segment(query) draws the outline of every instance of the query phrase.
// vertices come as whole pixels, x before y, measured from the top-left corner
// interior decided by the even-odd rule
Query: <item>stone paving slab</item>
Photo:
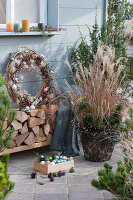
[[[37,173],[37,182],[40,182],[46,184],[53,184],[51,185],[58,184],[67,184],[67,176],[63,176],[59,178],[60,177],[55,177],[54,180],[55,178],[54,182],[50,182],[50,179],[46,177],[49,177],[46,175],[42,175],[44,174]]]
[[[50,182],[46,175],[37,172],[37,176],[36,179],[31,179],[31,173],[33,170],[33,163],[35,156],[34,150],[29,151],[21,152],[11,155],[9,163],[9,168],[8,172],[10,175],[10,180],[14,181],[16,184],[14,189],[6,199],[7,200],[112,200],[113,195],[108,192],[102,191],[102,192],[97,190],[91,186],[91,181],[93,178],[97,178],[97,172],[99,168],[103,167],[104,163],[102,162],[92,162],[86,161],[82,155],[74,158],[75,162],[75,173],[69,173],[67,172],[66,176],[60,177],[55,177],[55,182]],[[122,158],[122,154],[120,152],[120,147],[116,148],[112,157],[109,161],[116,169],[117,162]],[[50,149],[46,148],[41,148],[36,151],[46,155],[50,155],[52,153]]]
[[[65,194],[60,194],[56,193],[58,194],[35,194],[35,196],[34,200],[68,200],[68,196]]]
[[[34,200],[34,194],[30,194],[24,193],[23,194],[19,193],[10,193],[6,198],[6,200]],[[42,198],[42,200],[43,200],[43,199]]]

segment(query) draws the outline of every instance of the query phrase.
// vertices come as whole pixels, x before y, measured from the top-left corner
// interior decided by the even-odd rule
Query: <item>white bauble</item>
[[[41,164],[44,165],[45,165],[45,161],[41,161]]]
[[[52,162],[49,164],[54,165],[55,165],[55,162]]]
[[[33,105],[31,105],[30,108],[31,110],[35,110],[35,106]]]
[[[44,59],[45,58],[43,54],[40,54],[40,56]]]
[[[14,84],[13,83],[12,88],[15,92],[17,90],[17,86]]]

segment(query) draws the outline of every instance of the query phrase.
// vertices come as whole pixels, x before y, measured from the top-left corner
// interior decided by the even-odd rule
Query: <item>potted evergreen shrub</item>
[[[132,200],[133,198],[133,136],[132,138],[133,130],[133,107],[130,107],[129,110],[129,117],[123,123],[123,129],[124,135],[122,135],[120,142],[123,148],[124,161],[118,161],[117,165],[117,169],[115,170],[111,169],[113,168],[107,161],[104,165],[104,168],[98,170],[98,180],[94,179],[91,182],[92,186],[93,186],[99,190],[106,190],[113,194],[115,196],[120,200]]]
[[[122,95],[118,90],[121,86],[121,82],[119,82],[119,78],[124,69],[123,58],[119,58],[116,62],[115,59],[115,48],[103,45],[99,46],[96,54],[94,57],[94,62],[88,68],[87,66],[83,68],[81,64],[73,78],[74,82],[76,86],[76,90],[72,89],[72,87],[68,84],[71,98],[72,106],[73,113],[75,114],[77,120],[76,129],[80,132],[81,138],[84,154],[85,159],[92,161],[102,161],[109,160],[111,156],[116,142],[119,135],[119,130],[121,126],[122,116],[122,109],[124,105],[124,98],[123,100]],[[69,62],[68,65],[72,73],[72,71]]]

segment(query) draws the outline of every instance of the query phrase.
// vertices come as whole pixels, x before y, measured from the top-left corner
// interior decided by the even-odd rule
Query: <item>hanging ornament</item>
[[[29,111],[30,108],[28,107],[30,106],[26,106],[25,109],[27,111]]]
[[[12,61],[15,59],[12,57],[9,59]]]
[[[33,100],[36,100],[36,97],[33,97]]]
[[[40,54],[40,57],[44,59],[45,58],[43,54]]]
[[[14,83],[12,86],[12,90],[16,91],[17,89],[17,87]]]
[[[34,110],[35,108],[34,104],[33,106],[32,104],[30,107],[30,110]]]
[[[15,78],[15,81],[18,81],[18,78]]]
[[[42,97],[39,97],[40,102],[42,99]]]
[[[46,94],[48,92],[49,88],[50,87],[47,87],[43,89],[43,93]]]

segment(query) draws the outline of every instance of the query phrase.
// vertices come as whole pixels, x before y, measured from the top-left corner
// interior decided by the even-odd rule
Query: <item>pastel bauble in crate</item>
[[[56,159],[59,159],[59,156],[55,156]]]
[[[40,157],[40,161],[44,161],[45,159],[44,155],[41,155]]]
[[[51,165],[55,165],[55,162],[51,162]]]
[[[16,91],[17,89],[17,87],[14,83],[12,86],[12,90]]]
[[[35,110],[35,106],[33,105],[31,105],[30,108],[30,110]]]
[[[53,159],[51,155],[49,158],[48,156],[48,158],[51,163]]]
[[[67,160],[67,157],[65,156],[63,156],[63,160]]]
[[[45,165],[45,161],[41,161],[41,164],[44,165]]]

